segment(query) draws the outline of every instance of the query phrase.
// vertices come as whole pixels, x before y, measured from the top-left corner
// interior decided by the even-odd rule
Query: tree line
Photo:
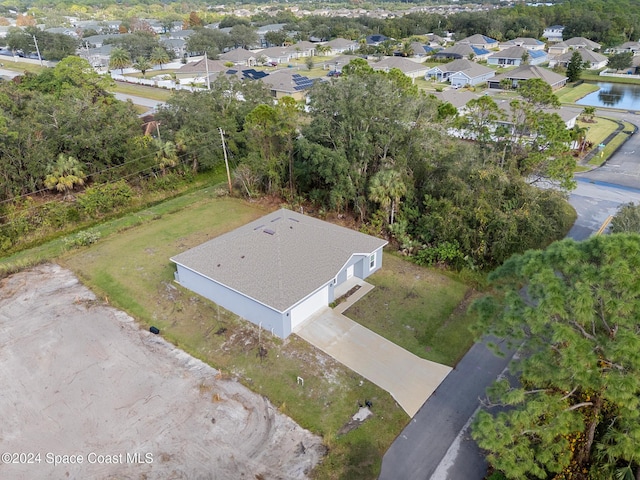
[[[105,78],[96,75],[84,60],[71,56],[53,68],[38,75],[30,74],[0,85],[2,187],[0,197],[4,210],[24,196],[60,191],[61,198],[76,190],[124,179],[134,184],[138,179],[160,181],[209,171],[220,166],[223,156],[219,130],[224,131],[237,191],[249,197],[265,194],[280,195],[291,203],[308,201],[323,209],[353,214],[370,232],[390,237],[400,249],[423,264],[439,262],[482,269],[501,263],[515,251],[542,246],[565,233],[572,221],[572,213],[560,192],[537,189],[529,183],[538,177],[569,183],[571,168],[566,162],[569,147],[559,129],[558,119],[527,110],[529,122],[522,129],[538,129],[539,142],[533,144],[505,136],[503,143],[461,141],[449,135],[452,128],[460,128],[451,106],[421,92],[400,71],[375,72],[363,61],[355,61],[343,70],[343,77],[314,85],[306,109],[288,97],[275,103],[263,83],[220,76],[207,92],[176,92],[155,116],[159,123],[155,138],[143,135],[141,122],[131,104],[116,101],[106,91]],[[530,98],[543,103],[549,92],[533,82]],[[16,235],[8,221],[4,231],[12,246]]]

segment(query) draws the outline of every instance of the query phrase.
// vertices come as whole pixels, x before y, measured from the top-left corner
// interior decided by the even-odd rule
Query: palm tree
[[[163,69],[162,66],[170,61],[169,55],[165,49],[161,47],[155,47],[151,53],[150,58],[151,62],[156,65],[160,65],[161,70]]]
[[[592,122],[596,112],[596,107],[590,106],[589,107],[585,107],[582,112],[583,116],[584,116],[586,121],[591,122]]]
[[[174,168],[178,163],[177,145],[171,141],[162,142],[160,139],[155,139],[154,142],[156,148],[155,157],[155,161],[163,176],[166,174],[168,168]]]
[[[377,172],[371,179],[369,190],[369,199],[379,204],[387,212],[389,224],[393,225],[395,213],[399,206],[401,197],[405,195],[407,191],[407,187],[403,180],[402,175],[399,171],[389,169]]]
[[[123,69],[131,65],[131,59],[128,51],[119,47],[115,47],[111,52],[109,66],[112,69],[121,69],[121,74],[123,74]]]
[[[414,55],[415,51],[414,53],[413,47],[412,47],[410,42],[404,42],[401,49],[401,53],[403,57],[408,57]]]
[[[133,64],[133,68],[137,69],[138,70],[142,73],[143,78],[145,78],[146,72],[148,70],[152,68],[152,64],[146,58],[142,57],[138,57],[135,64]]]
[[[577,148],[582,155],[586,142],[586,136],[588,131],[588,127],[582,127],[576,124],[570,131],[571,135],[571,140],[576,143],[576,150]]]
[[[317,45],[315,48],[315,49],[318,54],[322,56],[325,54],[330,52],[331,51],[331,47],[325,44],[326,45]]]
[[[66,156],[60,153],[55,162],[48,165],[47,170],[48,174],[45,178],[44,183],[45,187],[52,190],[56,190],[60,192],[64,192],[66,197],[67,192],[73,190],[76,185],[84,185],[86,174],[82,171],[82,167],[79,161],[75,158],[71,156]]]

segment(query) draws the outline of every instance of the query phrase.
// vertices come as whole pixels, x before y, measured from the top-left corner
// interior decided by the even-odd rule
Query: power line
[[[118,179],[120,180],[124,180],[140,174],[146,171],[150,171],[157,168],[157,165],[151,165],[135,172],[129,173]],[[34,205],[22,210],[21,212],[27,212],[34,211],[46,205],[58,203],[60,201],[56,199],[52,199],[52,200]],[[20,198],[29,197],[38,193],[49,191],[49,189],[44,189],[29,194],[25,194],[8,201],[13,201]],[[1,226],[9,226],[17,222],[17,218],[16,220],[0,223]],[[109,181],[106,181],[102,183],[91,184],[93,186],[98,187],[106,185],[113,182]],[[189,155],[189,152],[185,152],[177,156],[180,161]],[[128,162],[126,162],[127,164],[152,156],[150,154]],[[121,167],[124,164],[107,168],[100,172],[105,172],[112,169]],[[2,215],[0,218],[0,222],[9,218],[9,215]],[[212,141],[204,144],[206,146],[216,143]],[[5,199],[1,204],[7,202]]]

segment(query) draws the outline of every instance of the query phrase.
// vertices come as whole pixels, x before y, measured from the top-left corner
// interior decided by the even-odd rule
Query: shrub
[[[125,206],[129,204],[133,194],[131,187],[122,180],[117,182],[88,188],[83,194],[77,197],[77,202],[85,213],[90,216],[100,213],[106,213],[110,212],[116,208]]]
[[[64,239],[65,245],[69,248],[77,248],[83,246],[87,246],[97,242],[101,236],[100,232],[88,230],[82,231],[70,237]]]

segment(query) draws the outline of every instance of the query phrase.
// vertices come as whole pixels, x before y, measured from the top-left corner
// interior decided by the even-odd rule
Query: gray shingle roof
[[[333,279],[353,254],[369,254],[386,245],[384,240],[285,209],[281,209],[173,257],[171,261],[190,269],[279,311],[284,311]]]
[[[567,79],[567,77],[537,66],[529,65],[523,65],[513,70],[500,74],[491,79],[491,82],[499,82],[504,78],[520,80],[526,80],[535,78],[539,78],[553,86]]]

